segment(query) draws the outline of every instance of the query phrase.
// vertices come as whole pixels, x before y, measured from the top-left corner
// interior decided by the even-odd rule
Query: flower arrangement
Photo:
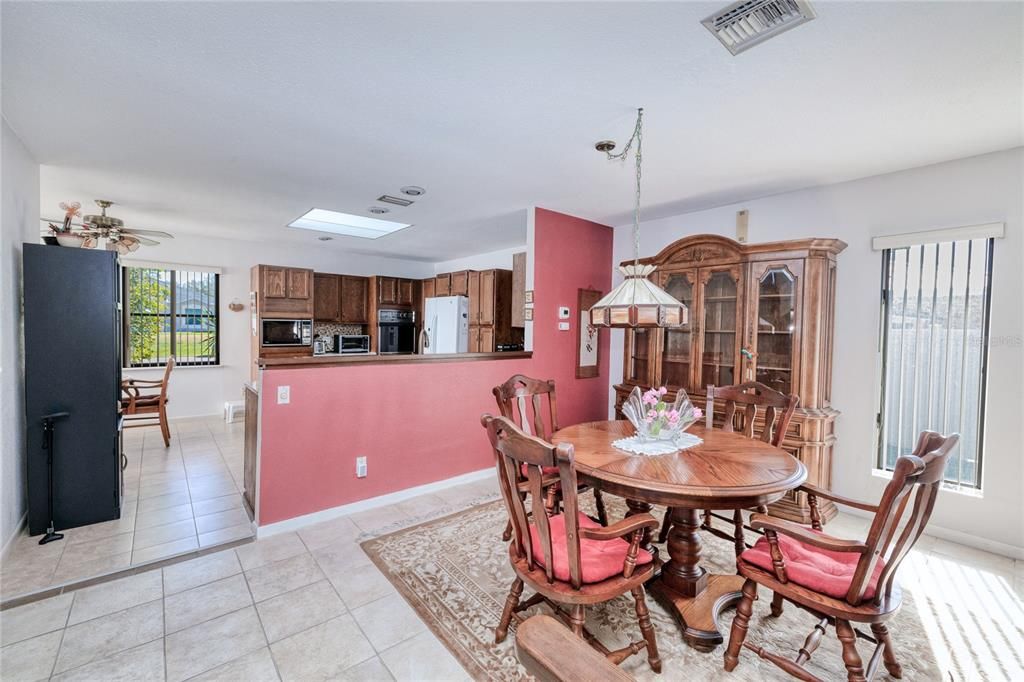
[[[622,408],[623,413],[632,424],[641,438],[652,440],[674,440],[683,432],[703,416],[702,411],[691,403],[685,391],[680,388],[673,403],[666,402],[665,397],[668,391],[666,387],[652,388],[642,393],[640,387],[635,387]]]

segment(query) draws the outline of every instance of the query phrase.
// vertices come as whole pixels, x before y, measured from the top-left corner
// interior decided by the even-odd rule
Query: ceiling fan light
[[[591,325],[601,327],[633,328],[640,327],[675,327],[688,323],[688,308],[647,278],[656,268],[652,265],[626,265],[618,269],[625,277],[624,281],[596,303],[590,310]]]

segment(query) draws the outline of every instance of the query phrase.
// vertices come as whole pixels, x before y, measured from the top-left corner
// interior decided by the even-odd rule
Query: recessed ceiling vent
[[[741,0],[702,21],[711,33],[715,35],[726,48],[735,55],[790,29],[814,19],[817,16],[807,0]]]
[[[385,194],[377,198],[377,201],[399,206],[406,207],[414,203],[412,200]]]

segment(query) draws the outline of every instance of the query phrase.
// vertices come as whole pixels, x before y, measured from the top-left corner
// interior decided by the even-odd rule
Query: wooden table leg
[[[649,587],[656,598],[675,615],[682,628],[685,641],[698,650],[711,651],[724,640],[717,624],[718,613],[739,602],[744,579],[738,576],[710,574],[700,566],[701,551],[700,524],[698,510],[674,507],[671,519],[672,524],[668,537],[667,547],[670,560],[662,567],[659,577],[650,583]]]
[[[626,502],[627,507],[626,518],[637,514],[646,513],[651,513],[652,505],[648,503],[634,500],[627,499]],[[640,547],[651,553],[654,557],[658,557],[658,548],[653,545],[651,541],[652,535],[650,529],[644,529],[640,544]]]

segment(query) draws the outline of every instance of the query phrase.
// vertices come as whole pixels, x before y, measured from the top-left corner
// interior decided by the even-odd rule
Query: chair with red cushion
[[[646,648],[650,667],[659,673],[661,666],[655,635],[644,596],[644,583],[653,577],[658,562],[652,554],[638,547],[645,530],[657,528],[659,522],[648,514],[637,514],[609,527],[602,526],[580,513],[577,504],[577,480],[572,446],[568,444],[555,445],[525,433],[509,418],[484,415],[482,421],[495,453],[500,487],[513,529],[509,558],[516,577],[511,586],[496,633],[496,643],[506,638],[512,620],[520,621],[519,613],[543,601],[579,636],[586,639],[612,662],[617,663]],[[642,639],[616,651],[609,651],[584,630],[586,606],[608,601],[627,593],[632,594]],[[549,517],[544,508],[545,488],[557,483],[562,487],[563,511]],[[520,603],[525,583],[536,593]],[[527,505],[520,480],[524,473],[531,510]],[[557,470],[557,476],[545,475],[544,470]]]
[[[746,577],[724,660],[726,671],[733,671],[744,646],[803,681],[819,679],[804,668],[830,623],[834,623],[850,681],[871,680],[881,661],[892,676],[900,679],[901,671],[885,622],[899,611],[902,595],[895,579],[897,568],[925,529],[941,486],[948,457],[960,439],[957,434],[946,436],[924,431],[911,455],[899,457],[879,505],[857,502],[806,484],[797,489],[807,493],[813,525],[809,528],[756,513],[750,523],[766,535],[741,554],[737,562],[740,575]],[[781,615],[782,600],[790,601],[820,619],[793,661],[744,641],[759,585],[775,592],[771,615]],[[817,504],[819,496],[875,515],[864,543],[836,538],[823,534]],[[876,645],[865,670],[855,644],[858,636]],[[872,636],[853,627],[851,623],[869,623]]]
[[[528,435],[535,435],[549,441],[552,434],[559,429],[557,415],[555,385],[553,380],[538,380],[518,374],[492,389],[502,416],[511,420]],[[549,515],[557,511],[561,488],[558,484],[548,487],[545,507]],[[607,517],[600,491],[595,488],[594,493],[598,519],[602,525],[607,525]],[[548,408],[548,419],[546,423],[543,414],[543,396],[547,396]],[[557,468],[551,468],[543,473],[547,476],[558,476]],[[503,538],[506,542],[510,536],[511,528],[507,526]],[[587,487],[581,486],[579,491],[585,491]]]

